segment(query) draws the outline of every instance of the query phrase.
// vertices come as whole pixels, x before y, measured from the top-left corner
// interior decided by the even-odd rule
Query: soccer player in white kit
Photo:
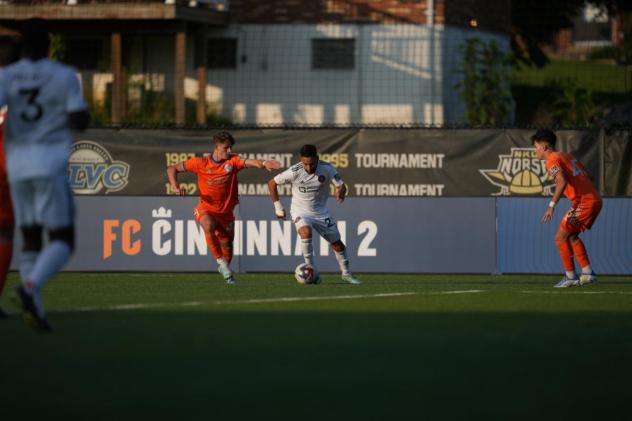
[[[74,204],[67,174],[67,163],[73,138],[71,129],[86,129],[89,119],[86,105],[82,97],[76,71],[71,67],[48,60],[49,36],[46,22],[41,19],[31,19],[25,23],[22,33],[22,59],[0,70],[0,106],[8,106],[5,124],[5,146],[7,171],[17,225],[21,231],[24,244],[19,263],[22,284],[17,290],[27,321],[34,328],[41,331],[50,330],[40,296],[41,287],[63,267],[70,257],[74,248]],[[42,236],[45,229],[50,242],[43,248]]]
[[[303,145],[300,151],[301,162],[293,166],[271,179],[268,184],[276,215],[280,219],[285,219],[286,213],[280,201],[277,186],[288,183],[292,184],[292,197],[290,213],[300,238],[302,252],[305,262],[315,267],[312,237],[313,229],[331,244],[340,267],[343,280],[352,284],[361,284],[360,280],[349,271],[349,261],[345,245],[342,241],[336,223],[331,216],[326,205],[329,194],[329,184],[333,183],[336,188],[335,195],[336,199],[340,204],[344,201],[347,189],[336,168],[328,162],[320,160],[315,145]]]

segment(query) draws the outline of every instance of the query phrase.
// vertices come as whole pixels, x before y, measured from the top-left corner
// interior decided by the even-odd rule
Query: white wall
[[[236,70],[209,70],[208,75],[210,100],[219,106],[219,111],[236,122],[250,124],[332,124],[345,125],[353,123],[372,124],[406,124],[425,122],[424,111],[429,107],[441,107],[441,89],[435,90],[431,97],[430,83],[440,84],[441,70],[430,71],[432,67],[441,69],[440,53],[434,63],[428,57],[428,27],[411,25],[234,25],[225,30],[213,32],[211,36],[238,37],[238,65]],[[311,62],[311,42],[312,38],[355,38],[356,47],[355,68],[351,70],[313,70]],[[435,123],[442,123],[440,112]]]
[[[207,96],[217,111],[238,123],[253,124],[283,124],[344,125],[352,123],[371,124],[441,124],[462,122],[463,107],[454,86],[461,77],[458,70],[462,55],[460,47],[468,36],[477,36],[483,39],[496,38],[502,48],[509,49],[509,38],[475,31],[435,26],[433,34],[431,27],[417,25],[234,25],[226,29],[212,32],[209,36],[222,37],[234,37],[238,39],[238,64],[236,70],[209,70]],[[356,42],[356,57],[354,70],[312,70],[311,65],[311,39],[326,38],[354,38]]]

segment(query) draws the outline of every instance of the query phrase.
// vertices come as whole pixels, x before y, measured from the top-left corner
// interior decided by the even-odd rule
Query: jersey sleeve
[[[76,72],[74,68],[69,67],[66,72],[67,84],[66,112],[70,113],[74,112],[83,111],[87,110],[87,106],[83,98],[79,81]]]
[[[183,166],[185,171],[189,172],[198,173],[203,164],[204,160],[204,158],[199,157],[196,157],[183,161]]]
[[[292,182],[294,177],[294,171],[292,171],[292,168],[289,168],[284,171],[278,174],[274,177],[274,180],[277,185],[287,184]]]
[[[230,162],[234,169],[235,167],[235,171],[240,171],[246,167],[245,163],[245,159],[241,158],[239,155],[235,154],[231,156],[230,161]]]
[[[337,170],[334,166],[330,166],[329,169],[331,180],[331,182],[337,187],[341,187],[344,183],[344,182],[339,174]]]
[[[551,178],[555,178],[556,177],[558,173],[563,172],[562,168],[562,164],[560,158],[556,156],[551,159],[547,162],[547,170]]]

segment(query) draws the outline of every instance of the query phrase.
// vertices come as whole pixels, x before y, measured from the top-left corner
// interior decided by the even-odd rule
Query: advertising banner
[[[286,168],[299,161],[299,149],[304,144],[316,144],[322,159],[334,164],[349,187],[350,197],[456,197],[479,196],[539,196],[552,194],[553,183],[544,170],[544,163],[536,158],[530,140],[533,130],[451,130],[447,129],[407,130],[342,129],[324,130],[246,130],[233,132],[237,141],[234,152],[251,159],[277,159]],[[76,195],[123,195],[128,196],[172,194],[166,175],[166,167],[192,157],[211,153],[212,147],[212,131],[170,130],[130,130],[94,129],[81,134],[74,146],[70,160],[69,175]],[[599,131],[558,131],[560,150],[573,153],[587,167],[598,187],[602,189],[602,151]],[[268,195],[267,182],[273,174],[258,170],[245,170],[239,173],[239,193],[243,196],[264,196]],[[197,181],[193,174],[181,174],[179,180],[189,195],[197,195]],[[614,177],[626,177],[622,170],[606,172]],[[289,186],[281,186],[280,195],[290,195]]]
[[[571,203],[564,198],[556,208],[553,219],[544,225],[540,220],[548,205],[548,198],[514,198],[497,198],[498,244],[498,273],[563,273],[563,267],[553,239],[561,221]],[[632,200],[628,198],[606,198],[599,216],[591,230],[582,233],[580,237],[584,243],[589,254],[592,268],[599,274],[632,274]]]
[[[492,273],[495,265],[494,234],[494,200],[490,198],[459,199],[455,198],[416,200],[405,198],[349,198],[341,205],[333,200],[329,203],[332,215],[337,222],[343,241],[347,246],[352,270],[359,272],[469,272]],[[72,271],[132,271],[215,272],[217,265],[206,245],[203,232],[192,216],[195,199],[176,197],[98,197],[78,197],[77,244],[75,253],[66,269]],[[241,272],[260,271],[291,272],[303,260],[294,226],[290,221],[279,221],[275,218],[271,200],[261,197],[245,197],[238,207],[233,268]],[[317,267],[322,271],[339,272],[339,267],[328,244],[316,236],[314,243]],[[465,209],[470,216],[462,218]]]
[[[569,202],[562,199],[551,222],[542,225],[541,218],[548,205],[548,198],[491,197],[482,198],[349,198],[341,204],[330,199],[329,207],[348,250],[352,270],[358,272],[411,273],[562,273],[562,266],[553,239]],[[90,196],[77,198],[78,209],[76,251],[65,270],[86,271],[203,272],[215,277],[216,264],[206,245],[202,230],[194,220],[192,211],[197,201],[191,197],[125,197]],[[271,201],[263,197],[244,197],[236,210],[235,256],[231,267],[240,272],[292,272],[302,258],[294,226],[290,221],[280,221],[275,218]],[[607,198],[593,229],[582,234],[594,267],[598,274],[632,274],[631,244],[632,234],[632,198]],[[328,244],[315,235],[314,248],[317,267],[323,272],[338,272],[339,268]],[[17,268],[19,252],[14,255],[13,269]],[[282,198],[285,207],[289,208],[289,198]],[[21,250],[19,236],[14,249]]]
[[[632,130],[607,130],[604,134],[604,176],[605,182],[603,194],[610,196],[632,196]]]

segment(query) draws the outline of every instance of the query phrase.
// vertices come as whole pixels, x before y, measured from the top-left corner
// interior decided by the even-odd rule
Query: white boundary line
[[[452,291],[414,292],[379,293],[373,294],[360,294],[325,296],[285,297],[258,299],[238,300],[202,301],[177,302],[171,303],[164,302],[162,303],[144,303],[128,304],[100,307],[82,307],[74,309],[51,311],[53,313],[84,312],[109,311],[119,311],[143,309],[167,307],[195,307],[207,305],[231,305],[254,304],[312,301],[341,300],[375,298],[384,298],[408,296],[419,295],[441,295],[472,294],[485,292],[485,290],[456,290]]]
[[[535,294],[558,295],[604,295],[608,294],[615,295],[632,295],[632,291],[578,291],[574,290],[570,291],[568,289],[561,291],[530,291],[524,290],[519,293],[526,294]]]

